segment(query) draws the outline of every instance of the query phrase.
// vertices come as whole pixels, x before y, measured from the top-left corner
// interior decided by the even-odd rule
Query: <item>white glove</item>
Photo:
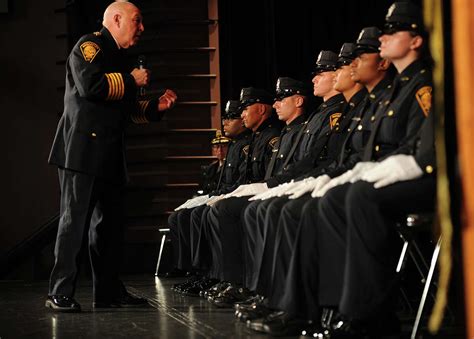
[[[261,193],[257,194],[249,199],[249,201],[261,200],[265,200],[269,199],[273,197],[278,197],[282,195],[284,191],[285,191],[290,187],[291,187],[295,184],[293,180],[290,182],[286,182]]]
[[[212,206],[219,201],[225,199],[225,195],[224,194],[220,194],[222,195],[216,196],[211,197],[207,202],[206,200],[206,205],[211,206]]]
[[[307,193],[317,190],[322,187],[330,181],[331,179],[328,175],[324,174],[325,175],[321,175],[316,178],[310,178],[313,180],[309,180],[306,182],[302,182],[297,189],[292,190],[291,194],[288,199],[296,199],[302,196]]]
[[[353,169],[347,171],[341,175],[332,179],[327,183],[323,186],[317,189],[313,190],[311,196],[314,198],[318,197],[322,197],[325,193],[334,187],[350,182],[352,183],[360,179],[363,174],[370,169],[376,166],[378,164],[375,162],[360,162],[355,165]]]
[[[253,196],[253,195],[261,193],[269,189],[266,183],[255,183],[253,184],[241,185],[236,189],[232,192],[226,195],[226,198],[234,197]]]
[[[377,164],[377,166],[364,173],[360,179],[369,182],[374,182],[374,188],[378,189],[397,182],[415,179],[422,176],[423,172],[412,155],[398,154],[389,157]]]
[[[186,202],[174,209],[174,211],[177,211],[183,209],[191,208],[197,203],[204,203],[209,197],[209,195],[205,195],[203,196],[198,196],[187,200]],[[195,205],[198,206],[200,205]]]

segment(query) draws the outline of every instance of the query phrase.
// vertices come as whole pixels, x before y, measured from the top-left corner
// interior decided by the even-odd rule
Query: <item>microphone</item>
[[[145,69],[146,67],[146,57],[143,55],[139,55],[138,58],[138,68],[141,69]],[[139,88],[139,95],[141,96],[145,96],[146,92],[146,90],[144,86],[143,86]]]

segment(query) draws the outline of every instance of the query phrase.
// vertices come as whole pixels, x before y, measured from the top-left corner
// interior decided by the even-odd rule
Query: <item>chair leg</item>
[[[425,304],[426,300],[431,284],[431,283],[436,266],[439,254],[441,244],[442,240],[440,237],[434,250],[433,253],[429,270],[426,280],[422,296],[417,313],[414,325],[412,331],[411,335],[411,339],[416,339],[416,337],[421,319]]]
[[[159,251],[158,258],[156,266],[155,276],[158,276],[159,269],[161,261],[162,255],[163,250],[166,239],[166,232],[162,237]]]
[[[410,243],[406,240],[405,240],[403,245],[399,260],[397,265],[396,272],[399,273],[400,273],[406,259],[406,255],[409,244]]]

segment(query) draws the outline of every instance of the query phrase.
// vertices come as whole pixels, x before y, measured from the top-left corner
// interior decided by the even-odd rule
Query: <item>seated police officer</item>
[[[396,289],[395,279],[396,245],[397,238],[393,217],[411,209],[428,207],[432,204],[433,180],[429,178],[434,168],[429,156],[433,152],[430,128],[431,77],[428,65],[423,60],[428,54],[421,12],[414,4],[401,2],[392,5],[386,18],[385,34],[381,38],[380,55],[392,61],[399,74],[394,80],[389,98],[372,117],[372,130],[365,148],[362,162],[346,175],[350,182],[334,187],[325,193],[325,189],[315,195],[324,194],[319,202],[317,215],[304,216],[316,229],[315,237],[305,237],[302,246],[312,245],[318,253],[307,254],[302,260],[300,269],[317,266],[319,270],[318,302],[328,310],[328,314],[337,314],[325,320],[326,331],[333,337],[344,336],[364,333],[376,337],[386,334],[396,334],[399,330],[393,300]],[[419,181],[388,185],[395,182],[423,176]],[[303,285],[314,284],[308,279],[303,279]],[[414,153],[415,157],[405,155]],[[383,171],[383,180],[379,175]]]
[[[188,281],[173,286],[174,290],[181,293],[192,296],[198,296],[201,291],[209,288],[216,284],[219,280],[215,278],[215,270],[212,264],[207,224],[200,220],[205,220],[210,207],[203,203],[202,205],[189,208],[190,238],[191,263],[193,270],[198,276],[191,277]],[[231,100],[227,102],[224,114],[222,116],[223,129],[226,136],[232,138],[224,163],[224,170],[220,178],[218,186],[215,190],[209,193],[210,196],[217,196],[233,191],[238,185],[239,178],[243,176],[245,172],[244,163],[246,156],[246,151],[251,138],[251,131],[244,126],[242,121],[239,101]]]

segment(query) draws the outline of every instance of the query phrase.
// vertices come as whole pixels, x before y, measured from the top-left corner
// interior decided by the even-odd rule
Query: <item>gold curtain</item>
[[[462,219],[462,238],[464,269],[466,324],[467,338],[474,338],[474,174],[474,84],[474,30],[473,26],[474,18],[474,0],[452,0],[453,49],[454,61],[455,93],[458,149],[460,169],[463,193]]]

